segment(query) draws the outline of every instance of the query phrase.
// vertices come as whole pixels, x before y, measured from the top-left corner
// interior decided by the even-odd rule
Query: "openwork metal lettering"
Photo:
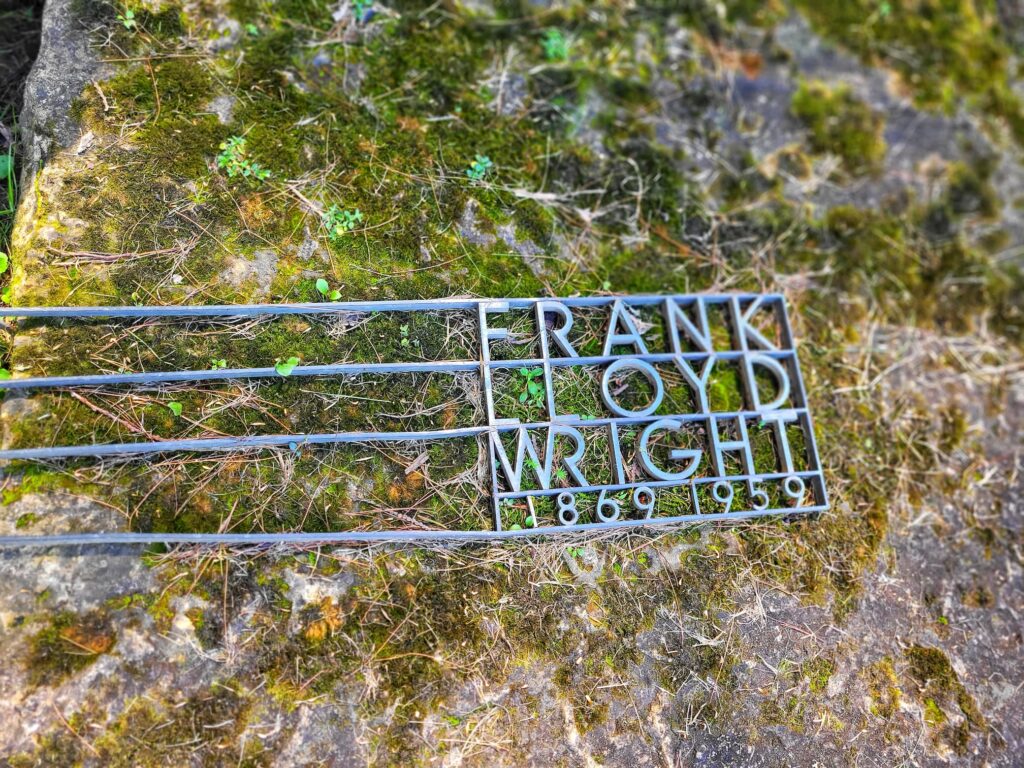
[[[729,294],[545,299],[484,299],[296,304],[5,309],[0,314],[24,318],[182,318],[381,313],[451,312],[474,315],[479,341],[478,359],[299,365],[293,376],[358,376],[366,374],[467,373],[478,374],[485,422],[429,431],[284,434],[24,448],[0,451],[0,460],[47,460],[68,457],[136,456],[183,451],[224,451],[285,446],[478,438],[488,457],[493,528],[485,531],[410,530],[321,533],[186,534],[122,533],[0,537],[0,545],[148,542],[243,543],[377,541],[420,539],[481,539],[538,533],[818,512],[829,506],[784,299],[780,295]],[[278,373],[271,367],[21,378],[0,381],[0,388],[21,390],[273,377]]]

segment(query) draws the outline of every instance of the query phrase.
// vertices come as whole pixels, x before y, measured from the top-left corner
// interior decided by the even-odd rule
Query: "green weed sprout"
[[[401,338],[400,345],[404,348],[408,348],[411,346],[419,347],[420,345],[419,341],[410,338],[409,324],[402,324],[399,329]]]
[[[546,59],[550,61],[563,61],[567,59],[569,54],[569,43],[562,32],[556,28],[549,28],[544,31],[544,35],[542,41],[542,45]]]
[[[477,154],[470,166],[466,171],[467,176],[472,180],[481,182],[484,178],[493,167],[493,163],[489,157]]]
[[[119,13],[117,16],[118,21],[120,21],[125,29],[131,31],[135,30],[137,27],[137,22],[135,19],[135,12],[131,9],[126,9],[123,13]]]
[[[331,289],[327,280],[323,278],[317,279],[315,284],[316,290],[320,293],[322,297],[331,301],[338,301],[341,296],[339,289]]]
[[[269,170],[263,168],[257,163],[249,159],[246,155],[246,138],[239,136],[232,136],[219,145],[221,151],[217,158],[218,167],[226,170],[229,178],[240,176],[262,180],[269,178],[271,174]]]
[[[364,220],[364,216],[358,208],[354,210],[343,210],[333,203],[322,215],[322,223],[327,230],[332,241],[338,241],[346,234],[356,229],[357,225]]]
[[[220,358],[211,358],[211,370],[225,369],[227,367],[227,363],[226,359]]]
[[[166,404],[168,409],[171,411],[176,418],[182,416],[183,407],[182,403],[175,401],[171,401]]]
[[[200,179],[195,182],[193,190],[188,195],[189,199],[194,205],[199,206],[206,204],[211,198],[208,179]]]
[[[536,379],[543,377],[543,369],[539,367],[531,369],[523,367],[517,370],[523,381],[523,388],[519,396],[519,402],[524,404],[528,403],[535,408],[540,408],[544,407],[544,387],[542,383]]]
[[[275,363],[275,369],[277,373],[283,377],[287,377],[291,375],[295,367],[297,367],[300,361],[298,357],[294,356],[290,356],[287,360],[277,359]]]

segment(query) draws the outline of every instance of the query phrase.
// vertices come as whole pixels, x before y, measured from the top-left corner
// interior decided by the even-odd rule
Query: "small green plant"
[[[226,359],[220,358],[211,358],[211,370],[225,369],[227,367],[227,363]]]
[[[0,183],[4,184],[6,188],[6,207],[0,210],[0,216],[12,215],[14,213],[17,191],[16,186],[14,155],[14,148],[12,144],[5,154],[0,154]]]
[[[550,61],[563,61],[567,59],[569,54],[569,43],[562,32],[556,28],[549,28],[544,31],[542,45],[546,59]]]
[[[0,380],[6,380],[11,378],[12,376],[11,372],[5,368],[0,368]]]
[[[188,193],[188,198],[194,205],[199,206],[206,204],[210,199],[209,183],[207,179],[202,179],[195,182],[193,190]]]
[[[171,401],[166,404],[168,409],[172,412],[175,417],[179,417],[182,415],[183,407],[182,403],[175,401]]]
[[[482,181],[486,175],[490,172],[493,167],[493,163],[489,157],[477,154],[470,166],[466,171],[467,176],[472,180],[477,181]]]
[[[137,28],[137,22],[135,18],[135,12],[131,9],[126,9],[123,13],[119,13],[117,16],[118,21],[120,21],[126,30],[133,31]]]
[[[316,290],[320,293],[322,297],[331,301],[338,301],[341,296],[339,289],[331,289],[327,280],[323,278],[317,279],[315,284]]]
[[[252,37],[257,37],[260,35],[260,31],[257,25],[253,23],[247,23],[245,26],[245,30],[248,35]]]
[[[356,229],[357,225],[364,220],[364,216],[358,208],[354,210],[343,210],[333,203],[322,215],[322,221],[329,234],[331,240],[338,241],[346,234]]]
[[[270,177],[270,171],[263,168],[257,163],[247,158],[246,139],[240,136],[232,136],[219,145],[221,151],[216,158],[218,167],[226,170],[230,179],[240,175],[247,178],[254,178],[258,180],[264,180]]]
[[[13,145],[0,155],[0,185],[4,186],[6,193],[6,204],[0,202],[0,215],[0,246],[4,245],[8,239],[12,227],[17,193],[15,175],[14,150]],[[8,271],[10,264],[9,258],[6,252],[0,250],[0,276]],[[5,303],[10,304],[10,285],[4,288],[0,297]]]
[[[298,357],[292,356],[284,360],[278,358],[275,363],[275,369],[277,373],[283,377],[287,377],[291,375],[294,369],[298,366],[300,361]]]
[[[522,380],[522,389],[519,395],[519,403],[528,404],[536,408],[540,408],[544,407],[544,387],[542,382],[537,380],[542,378],[543,374],[543,369],[539,367],[530,369],[523,367],[518,369],[518,373]]]
[[[402,324],[399,329],[400,333],[400,345],[404,348],[409,348],[410,346],[419,347],[419,341],[414,339],[410,339],[410,332],[408,324]]]
[[[16,529],[21,530],[29,527],[39,518],[35,513],[26,513],[21,515],[16,519],[15,524]]]

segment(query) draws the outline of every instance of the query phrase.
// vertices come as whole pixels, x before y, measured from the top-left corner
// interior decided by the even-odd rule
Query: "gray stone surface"
[[[101,71],[101,66],[91,48],[87,19],[78,11],[82,6],[76,5],[75,0],[48,0],[45,6],[41,44],[37,59],[26,84],[23,107],[19,115],[22,144],[24,149],[22,187],[30,189],[33,175],[57,149],[69,146],[80,138],[81,129],[71,114],[72,103]]]

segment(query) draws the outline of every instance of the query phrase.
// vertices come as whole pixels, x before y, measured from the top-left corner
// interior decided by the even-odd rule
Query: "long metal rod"
[[[262,367],[112,374],[87,374],[67,376],[15,378],[0,380],[0,389],[17,390],[88,386],[141,385],[200,381],[282,377],[274,367]],[[396,363],[345,363],[297,366],[289,373],[289,377],[310,377],[334,375],[436,373],[474,372],[479,370],[481,362],[474,360],[416,361]],[[549,364],[553,367],[595,366],[608,364],[619,359],[652,363],[671,363],[675,358],[697,361],[713,356],[725,360],[741,359],[746,352],[729,350],[710,353],[654,353],[644,354],[549,358]],[[527,359],[494,361],[487,364],[492,369],[534,368],[544,364],[544,359]],[[777,359],[787,359],[794,356],[794,350],[770,350],[760,354]]]
[[[234,437],[178,439],[85,445],[73,445],[0,450],[0,460],[30,460],[84,457],[144,455],[163,452],[194,451],[202,452],[239,450],[260,448],[330,444],[382,442],[411,442],[442,439],[467,438],[493,431],[513,431],[521,428],[530,429],[550,428],[551,422],[496,424],[495,426],[480,425],[442,430],[407,432],[381,432],[369,431],[355,432],[257,435]],[[644,417],[576,419],[559,422],[561,426],[586,427],[598,427],[612,422],[638,424],[659,420],[660,416]],[[755,410],[712,414],[717,418],[754,418],[762,415]],[[684,422],[698,422],[709,418],[708,414],[684,414],[672,418]],[[806,409],[793,409],[798,413]]]
[[[42,547],[84,545],[135,544],[251,545],[302,544],[338,545],[351,544],[414,542],[421,545],[431,542],[464,542],[505,540],[519,538],[536,538],[583,531],[599,532],[625,529],[656,529],[674,525],[749,519],[771,516],[812,514],[828,509],[824,504],[806,507],[679,516],[659,519],[618,520],[608,523],[591,523],[568,526],[555,526],[517,530],[481,531],[422,530],[297,533],[202,534],[198,533],[135,533],[125,532],[61,534],[37,536],[29,535],[0,536],[0,548]]]
[[[252,378],[283,378],[274,367],[244,368],[176,371],[120,374],[91,374],[70,376],[14,378],[0,381],[0,389],[19,390],[67,387],[133,384],[152,384]],[[288,376],[305,377],[340,375],[413,373],[429,373],[434,372],[449,373],[478,370],[479,364],[473,361],[455,361],[421,362],[417,361],[405,363],[335,364],[296,366]]]
[[[45,318],[141,318],[164,317],[232,317],[267,315],[433,311],[442,310],[474,310],[481,304],[503,303],[514,309],[525,309],[533,306],[539,301],[552,301],[571,307],[607,307],[619,299],[631,306],[652,306],[674,298],[692,299],[698,296],[707,303],[724,303],[736,298],[742,301],[758,299],[772,300],[781,298],[781,294],[736,293],[732,294],[707,294],[573,297],[565,298],[511,298],[507,299],[449,298],[422,300],[326,302],[304,303],[209,305],[44,307],[0,307],[0,317]]]

